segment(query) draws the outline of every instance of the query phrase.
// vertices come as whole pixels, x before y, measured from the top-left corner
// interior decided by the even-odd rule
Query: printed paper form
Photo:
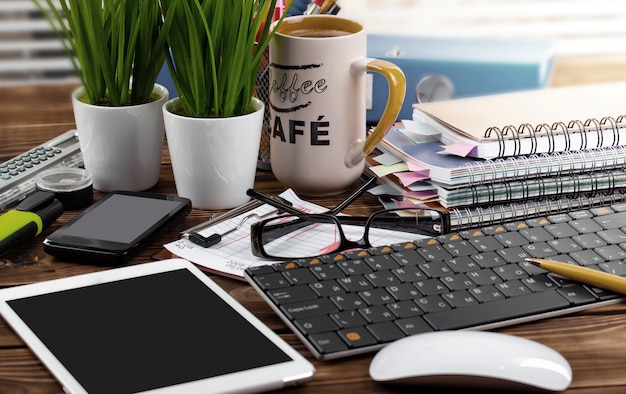
[[[260,220],[255,217],[250,217],[242,228],[224,237],[220,243],[209,248],[204,248],[197,245],[184,238],[164,245],[167,250],[200,266],[209,271],[222,275],[242,280],[245,269],[252,266],[271,264],[275,261],[255,257],[251,251],[250,234],[250,225]],[[215,233],[221,234],[232,229],[238,225],[244,217],[254,214],[261,216],[276,209],[264,203],[257,208],[202,230],[200,234],[206,237]],[[325,212],[327,208],[302,200],[291,190],[287,190],[279,196],[291,202],[295,208],[308,212],[315,213]],[[397,238],[393,231],[381,231],[375,233],[381,243],[392,244],[406,239],[406,237]],[[362,234],[362,229],[355,226],[344,226],[346,236],[350,238],[360,238]],[[309,246],[320,244],[321,240],[328,239],[328,236],[319,237],[311,233]],[[310,251],[303,249],[304,255],[310,255]]]

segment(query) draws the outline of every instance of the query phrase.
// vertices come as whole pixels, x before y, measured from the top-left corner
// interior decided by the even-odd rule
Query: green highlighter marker
[[[24,199],[16,208],[7,212],[0,217],[0,256],[6,253],[20,243],[39,235],[44,229],[58,218],[63,213],[63,206],[55,197],[54,193],[38,191]]]

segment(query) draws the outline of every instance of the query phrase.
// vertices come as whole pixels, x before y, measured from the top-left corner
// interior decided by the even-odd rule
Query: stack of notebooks
[[[458,228],[474,227],[560,212],[626,201],[626,102],[622,98],[626,90],[626,83],[609,83],[537,90],[427,103],[415,104],[412,121],[389,131],[380,148],[411,164],[414,171],[420,172],[431,186],[440,205],[450,211],[452,223]],[[407,185],[402,185],[405,196],[415,196],[407,191]]]

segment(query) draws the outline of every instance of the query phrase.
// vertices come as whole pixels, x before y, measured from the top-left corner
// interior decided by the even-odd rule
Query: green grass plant
[[[231,117],[248,113],[262,56],[274,34],[269,30],[277,0],[162,0],[163,15],[167,18],[172,17],[172,25],[168,35],[170,52],[167,61],[174,85],[178,93],[182,115],[193,117]]]
[[[159,0],[32,0],[48,20],[55,30],[60,35],[74,67],[85,89],[88,103],[96,105],[119,106],[141,104],[151,101],[154,83],[165,61],[167,50],[167,32],[171,23],[162,17]]]

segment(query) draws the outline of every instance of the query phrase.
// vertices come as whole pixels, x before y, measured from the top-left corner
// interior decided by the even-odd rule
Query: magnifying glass
[[[444,76],[436,75],[427,75],[420,80],[416,86],[415,95],[416,93],[416,99],[418,103],[422,103],[453,99],[454,89],[452,82]]]

